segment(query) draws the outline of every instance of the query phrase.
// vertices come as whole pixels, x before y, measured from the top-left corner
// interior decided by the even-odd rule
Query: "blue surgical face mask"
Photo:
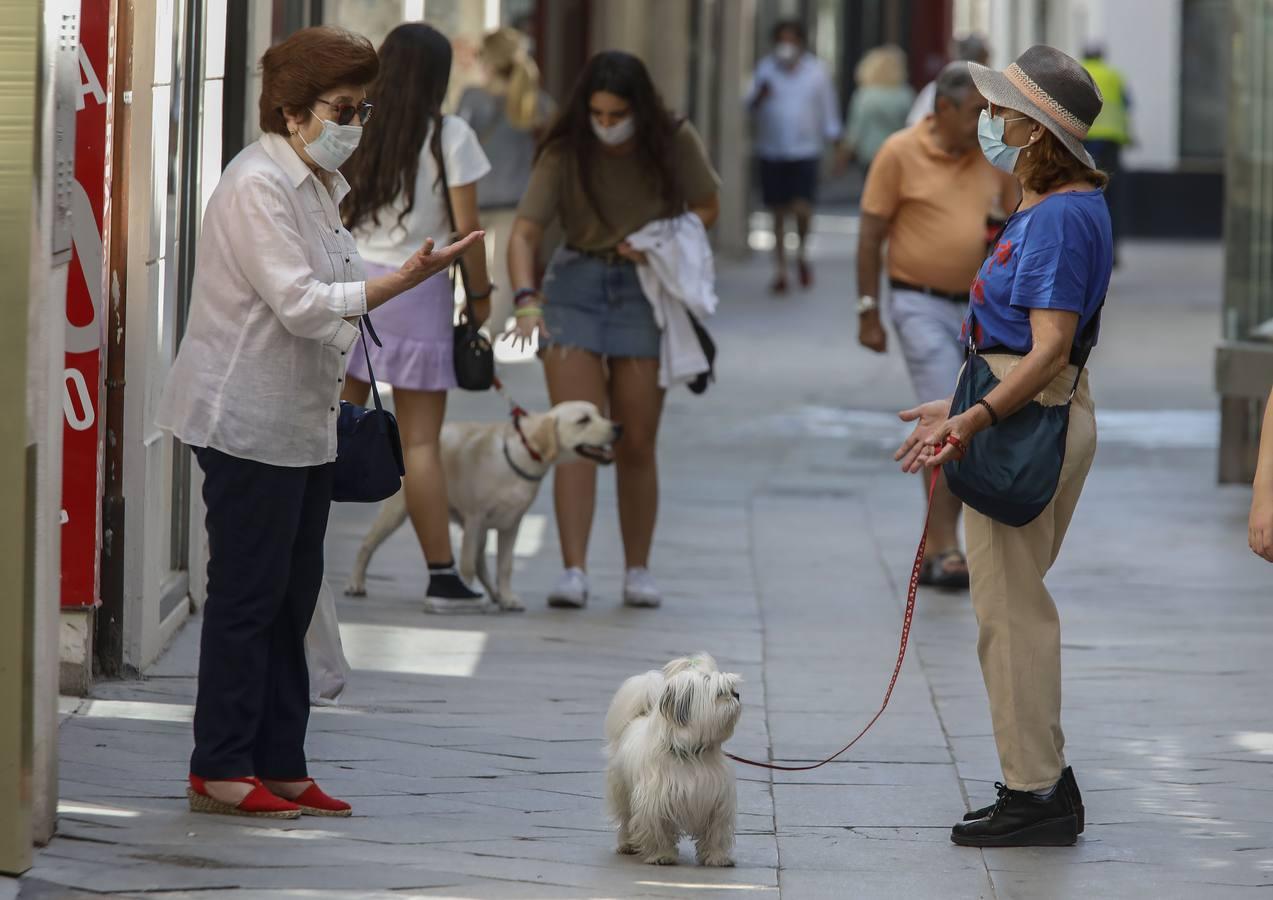
[[[983,109],[980,114],[978,126],[978,139],[982,152],[990,163],[997,168],[1013,175],[1020,152],[1025,148],[1007,145],[1003,139],[1006,122],[1029,118],[1024,115],[1008,119],[990,115],[988,111]]]

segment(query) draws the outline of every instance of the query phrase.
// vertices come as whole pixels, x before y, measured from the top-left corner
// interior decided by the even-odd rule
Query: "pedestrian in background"
[[[490,269],[497,284],[505,287],[512,283],[507,274],[507,248],[517,205],[527,188],[538,137],[547,126],[556,108],[550,96],[540,88],[540,71],[525,49],[526,37],[514,28],[506,27],[488,33],[483,40],[479,55],[483,76],[481,85],[468,88],[461,96],[456,113],[471,125],[492,168],[477,184],[477,189]],[[511,326],[512,301],[509,290],[497,291],[492,300],[491,326],[496,336]]]
[[[976,348],[999,383],[968,410],[948,419],[951,396],[902,413],[902,419],[919,423],[897,454],[908,471],[945,464],[974,442],[978,433],[1014,415],[1032,400],[1046,406],[1069,404],[1064,456],[1054,497],[1035,519],[1017,527],[968,508],[966,515],[972,601],[979,628],[978,649],[1003,776],[997,803],[970,813],[952,831],[952,842],[970,847],[1070,846],[1084,827],[1084,808],[1073,770],[1066,764],[1061,723],[1061,640],[1058,611],[1044,581],[1061,548],[1096,450],[1096,420],[1087,376],[1073,362],[1084,355],[1078,345],[1099,316],[1112,273],[1112,233],[1102,190],[1107,181],[1081,143],[1101,109],[1100,93],[1079,62],[1052,47],[1036,46],[1026,51],[1004,73],[969,64],[976,87],[990,104],[979,121],[978,138],[988,161],[1019,179],[1024,196],[1019,211],[1009,218],[994,252],[985,260],[974,283],[970,311]]]
[[[780,295],[788,290],[785,236],[788,214],[794,217],[798,241],[796,264],[800,285],[808,289],[814,278],[805,251],[816,200],[820,165],[825,146],[838,140],[841,133],[838,98],[826,66],[806,48],[806,34],[802,22],[791,20],[777,23],[772,30],[773,51],[759,62],[745,100],[753,118],[753,148],[758,161],[763,203],[772,215],[776,271],[771,290]]]
[[[978,147],[977,125],[986,103],[974,86],[967,62],[946,65],[937,80],[936,113],[887,139],[868,174],[861,203],[858,254],[859,342],[879,354],[886,351],[887,339],[877,298],[882,258],[887,244],[887,268],[891,292],[889,312],[918,401],[923,402],[948,395],[962,365],[964,346],[961,331],[969,296],[969,288],[985,255],[986,219],[1016,207],[1017,179],[992,167]],[[921,573],[921,584],[950,588],[968,587],[968,567],[959,542],[960,501],[951,494],[942,477],[934,493],[927,554]]]
[[[658,607],[662,595],[648,568],[658,505],[656,441],[665,394],[659,383],[661,334],[635,268],[645,261],[625,240],[653,221],[693,212],[710,228],[719,214],[719,180],[691,123],[673,116],[663,104],[642,61],[627,53],[612,51],[595,55],[584,68],[563,111],[541,145],[510,241],[508,266],[514,283],[518,335],[525,342],[538,333],[551,403],[588,400],[624,426],[616,449],[618,510],[625,557],[624,603],[631,606]],[[596,469],[592,462],[558,465],[554,478],[554,499],[564,570],[547,601],[554,607],[582,608],[588,600],[587,549],[595,507]],[[567,242],[553,256],[540,293],[535,287],[534,258],[545,228],[559,219]]]
[[[974,62],[984,66],[989,64],[990,56],[990,49],[984,37],[976,34],[971,34],[953,43],[952,61]],[[937,80],[935,79],[922,88],[917,95],[906,120],[907,127],[913,126],[935,112]]]
[[[864,170],[868,170],[878,151],[888,137],[905,127],[907,115],[915,99],[914,91],[907,83],[906,54],[895,45],[886,45],[869,51],[860,62],[855,73],[856,88],[850,102],[847,118],[847,126],[841,152],[841,162],[855,162]]]
[[[1273,563],[1273,391],[1271,391],[1266,405],[1259,447],[1257,469],[1253,485],[1253,497],[1249,519],[1249,545],[1256,554]]]
[[[155,423],[192,448],[202,470],[209,556],[201,638],[188,797],[194,811],[278,818],[351,814],[349,805],[326,795],[308,776],[304,748],[310,703],[304,642],[324,575],[323,547],[332,496],[338,402],[345,362],[360,332],[354,320],[439,273],[471,245],[480,247],[480,234],[441,251],[419,243],[396,267],[367,276],[351,235],[342,227],[337,206],[349,188],[339,169],[360,142],[372,111],[365,89],[378,73],[377,55],[367,39],[333,27],[303,29],[266,52],[261,61],[260,137],[230,162],[210,198],[198,243],[189,322],[166,383]]]
[[[1088,133],[1085,146],[1099,168],[1109,176],[1109,185],[1105,193],[1113,226],[1116,265],[1118,260],[1118,248],[1125,229],[1128,212],[1128,195],[1122,163],[1122,150],[1133,142],[1131,123],[1132,98],[1123,75],[1106,61],[1104,45],[1094,43],[1088,46],[1084,54],[1083,65],[1091,76],[1102,96],[1104,104],[1100,115]]]
[[[476,184],[491,168],[471,127],[461,117],[441,115],[451,70],[451,45],[444,35],[424,23],[408,23],[391,30],[380,48],[381,72],[371,91],[379,115],[368,124],[367,138],[345,168],[353,188],[343,207],[345,223],[354,234],[370,274],[389,271],[410,254],[410,248],[430,238],[444,248],[455,235],[470,235],[480,228]],[[399,303],[374,317],[383,346],[368,345],[377,379],[392,385],[406,468],[403,488],[408,511],[430,572],[423,609],[435,613],[484,612],[485,598],[462,582],[455,566],[449,530],[450,516],[439,444],[448,391],[456,386],[453,356],[454,295],[449,274],[443,271],[410,291]],[[479,320],[487,318],[492,287],[486,268],[486,251],[479,241],[462,258],[465,287]],[[348,355],[348,381],[341,398],[365,406],[370,390],[370,378],[361,345]]]

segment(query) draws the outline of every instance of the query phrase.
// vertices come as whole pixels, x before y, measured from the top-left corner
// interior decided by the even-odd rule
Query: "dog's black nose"
[[[613,440],[618,441],[622,436],[623,430],[623,426],[619,423],[615,423],[613,426]]]

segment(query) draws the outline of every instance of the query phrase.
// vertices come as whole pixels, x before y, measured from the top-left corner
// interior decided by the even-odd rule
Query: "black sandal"
[[[966,558],[962,552],[956,549],[952,549],[925,560],[921,569],[919,582],[921,585],[949,589],[961,590],[969,587],[969,575]],[[962,571],[950,571],[948,566],[953,562],[962,567]]]

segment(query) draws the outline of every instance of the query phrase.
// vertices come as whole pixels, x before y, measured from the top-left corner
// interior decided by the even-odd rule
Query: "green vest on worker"
[[[1103,98],[1103,106],[1101,112],[1089,130],[1086,140],[1100,140],[1111,141],[1121,145],[1128,143],[1130,139],[1128,114],[1124,96],[1124,82],[1122,76],[1113,68],[1100,59],[1088,58],[1083,61],[1083,65],[1093,79]]]

